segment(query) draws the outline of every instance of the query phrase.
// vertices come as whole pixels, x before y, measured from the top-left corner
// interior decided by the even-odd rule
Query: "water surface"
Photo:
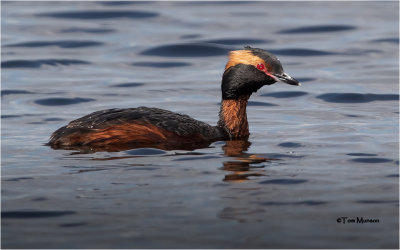
[[[2,163],[2,248],[398,248],[399,128],[398,2],[85,2],[2,2],[2,87]],[[143,106],[158,107],[186,114],[211,124],[216,124],[219,110],[221,77],[229,51],[246,45],[267,49],[279,57],[286,72],[303,82],[301,87],[278,84],[264,87],[251,97],[248,109],[251,136],[248,141],[215,142],[206,147],[192,150],[164,150],[153,148],[140,148],[114,152],[80,153],[74,150],[54,150],[44,145],[52,132],[72,120],[97,110]],[[337,223],[341,217],[379,219],[378,223]]]

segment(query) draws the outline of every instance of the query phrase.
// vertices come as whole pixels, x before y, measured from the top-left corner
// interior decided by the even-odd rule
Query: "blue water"
[[[398,2],[98,2],[2,2],[1,111],[2,248],[399,248],[399,243],[399,23]],[[101,109],[146,106],[163,108],[188,115],[211,124],[216,124],[219,110],[221,76],[230,50],[241,48],[246,45],[266,49],[279,57],[286,72],[301,81],[302,87],[279,84],[264,87],[251,97],[248,109],[251,136],[248,141],[216,142],[205,148],[167,151],[154,148],[84,154],[66,150],[54,150],[44,145],[52,132],[72,120]],[[370,223],[356,223],[357,217],[376,220]]]

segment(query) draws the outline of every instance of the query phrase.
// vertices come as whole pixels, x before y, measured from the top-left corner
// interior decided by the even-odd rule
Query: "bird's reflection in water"
[[[259,165],[261,163],[273,160],[273,159],[266,158],[246,153],[246,152],[251,144],[251,142],[244,140],[237,140],[235,141],[226,141],[225,147],[223,145],[224,154],[225,156],[234,157],[236,159],[223,162],[222,170],[231,171],[232,173],[225,175],[224,181],[242,182],[249,179],[247,177],[256,176],[262,176],[266,174],[255,172],[256,169],[264,168],[264,165]]]
[[[232,141],[225,141],[225,145],[221,148],[225,151],[223,155],[230,158],[230,160],[224,161],[223,165],[220,169],[231,172],[225,176],[223,181],[238,182],[242,182],[248,180],[249,177],[258,176],[264,176],[264,173],[260,173],[260,169],[264,168],[263,163],[278,159],[265,158],[254,154],[246,153],[252,142],[245,140],[234,140]],[[183,153],[167,154],[168,150],[186,150],[190,152],[182,154],[194,155],[193,149],[205,148],[209,147],[211,143],[203,144],[192,144],[188,145],[184,144],[170,144],[166,145],[162,144],[154,145],[156,144],[148,145],[119,145],[112,148],[94,148],[78,147],[70,148],[78,151],[70,153],[72,155],[90,154],[92,153],[105,151],[110,152],[126,151],[129,155],[119,156],[91,157],[92,160],[104,161],[124,159],[158,155],[166,157],[180,155]],[[154,150],[158,150],[155,154]]]

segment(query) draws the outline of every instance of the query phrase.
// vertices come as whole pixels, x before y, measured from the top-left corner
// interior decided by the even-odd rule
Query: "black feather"
[[[139,108],[117,109],[111,109],[99,111],[92,113],[70,122],[68,125],[61,128],[54,132],[48,144],[55,144],[59,139],[76,132],[83,133],[93,132],[99,129],[103,129],[114,125],[139,122],[152,124],[158,127],[174,133],[180,136],[187,136],[199,134],[203,135],[206,138],[219,138],[223,139],[226,136],[223,131],[219,128],[194,119],[186,115],[176,113],[163,109],[143,107],[137,107]]]
[[[252,65],[238,64],[232,67],[231,67],[224,72],[221,86],[222,96],[222,100],[235,99],[243,95],[250,95],[255,92],[263,86],[272,84],[276,82],[275,80],[253,66]]]

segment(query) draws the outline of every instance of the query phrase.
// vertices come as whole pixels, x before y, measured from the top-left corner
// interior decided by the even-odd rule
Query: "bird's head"
[[[222,92],[222,100],[236,99],[247,94],[249,96],[265,85],[270,85],[276,82],[283,82],[292,85],[300,86],[300,83],[295,79],[284,73],[282,66],[278,58],[272,54],[264,50],[247,46],[246,46],[244,50],[231,51],[229,55],[229,60],[227,64],[223,75],[221,88]]]

